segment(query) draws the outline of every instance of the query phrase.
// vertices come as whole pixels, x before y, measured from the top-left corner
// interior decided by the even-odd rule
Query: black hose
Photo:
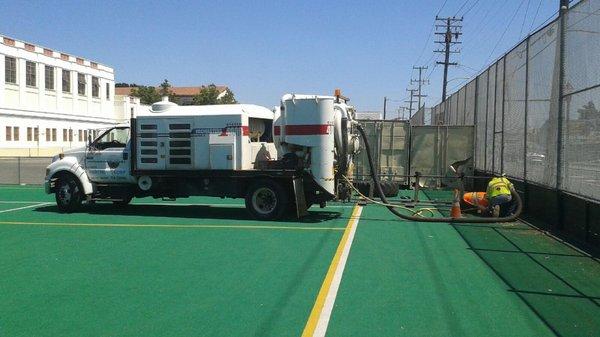
[[[406,215],[399,212],[392,206],[386,206],[390,212],[403,219],[412,221],[423,222],[433,222],[456,223],[490,223],[511,222],[516,220],[522,212],[522,201],[520,195],[513,189],[511,189],[511,193],[514,199],[517,203],[517,208],[514,214],[507,217],[491,218],[463,218],[441,217],[423,217],[411,215]],[[386,204],[390,204],[384,194],[380,182],[379,178],[376,173],[370,148],[365,132],[361,125],[357,123],[356,126],[363,140],[367,155],[370,169],[370,175],[374,182],[375,188],[382,202]]]

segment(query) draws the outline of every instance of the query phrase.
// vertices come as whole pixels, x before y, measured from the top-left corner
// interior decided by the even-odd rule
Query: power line
[[[429,41],[435,28],[435,24],[432,24],[431,28],[429,32],[425,43],[422,50],[414,64],[415,65],[420,61],[426,49],[429,44]],[[412,74],[411,75],[412,77]]]
[[[458,10],[454,16],[458,16],[459,13],[470,0],[467,0],[463,2],[463,3]]]
[[[535,23],[535,21],[537,18],[540,8],[542,4],[543,0],[540,0],[539,4],[538,5],[534,16],[529,29],[529,32],[531,32]]]
[[[465,11],[466,12],[462,14],[463,17],[467,15],[479,2],[481,0],[477,0]]]
[[[525,12],[519,34],[519,39],[523,38],[522,37],[522,34],[523,30],[527,17],[529,9],[530,4],[530,0],[528,0]]]
[[[494,52],[499,45],[503,39],[508,29],[511,25],[516,16],[523,4],[525,0],[522,0],[514,13],[509,21],[500,37],[492,50],[483,65],[481,69],[483,69],[488,63]]]
[[[441,7],[436,14],[437,17],[441,12],[445,6],[447,2],[447,0],[445,0],[442,5]]]
[[[497,16],[495,17],[502,19],[497,22],[493,21],[494,17],[489,20],[488,19],[489,14],[495,12],[502,13],[502,10],[505,6],[508,1],[509,0],[505,0],[501,3],[498,1],[487,7],[487,10],[483,14],[482,19],[478,22],[470,30],[479,34],[474,34],[474,38],[466,40],[464,48],[470,47],[471,45],[475,45],[481,48],[480,44],[485,43],[485,41],[493,41],[491,32],[495,32],[498,30],[497,27],[506,21],[501,17]],[[487,33],[479,33],[479,32],[487,31]],[[500,5],[500,8],[496,8],[497,5]]]

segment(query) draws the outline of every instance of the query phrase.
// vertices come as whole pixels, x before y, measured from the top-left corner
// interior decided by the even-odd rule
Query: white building
[[[114,75],[113,69],[99,63],[6,37],[0,36],[0,156],[50,156],[69,148],[85,145],[89,133],[93,136],[96,130],[109,127],[128,120],[132,106],[136,107],[136,100],[128,97],[119,97],[119,102],[115,102]]]

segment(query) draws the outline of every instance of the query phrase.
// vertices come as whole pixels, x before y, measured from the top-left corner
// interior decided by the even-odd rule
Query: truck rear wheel
[[[59,177],[56,186],[55,197],[58,209],[62,212],[70,213],[75,211],[79,209],[83,200],[83,194],[79,185],[77,181],[73,177],[66,175]]]
[[[273,180],[261,180],[251,185],[245,198],[246,208],[251,214],[255,218],[263,220],[274,220],[280,218],[284,213],[288,206],[288,194],[282,186]]]

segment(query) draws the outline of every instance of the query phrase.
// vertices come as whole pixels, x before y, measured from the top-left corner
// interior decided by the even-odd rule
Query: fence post
[[[483,170],[484,172],[488,172],[487,163],[487,151],[488,141],[487,137],[488,133],[487,128],[488,130],[488,112],[487,112],[489,108],[489,81],[490,75],[489,71],[491,67],[486,70],[487,73],[486,78],[486,99],[485,106],[486,104],[485,113],[485,126],[484,131],[485,135],[484,140],[484,148],[483,155],[484,159],[483,166]]]
[[[478,125],[477,120],[478,116],[477,112],[478,106],[479,84],[479,75],[475,79],[474,97],[473,112],[473,123],[472,123],[474,127],[473,134],[473,172],[475,173],[478,158],[477,157],[477,148],[478,144],[477,139],[477,131]]]
[[[559,230],[564,228],[564,210],[562,194],[560,188],[562,184],[562,140],[563,118],[563,93],[565,66],[565,55],[564,51],[565,47],[566,25],[566,15],[568,11],[569,4],[569,0],[560,0],[559,21],[559,33],[558,37],[559,41],[558,48],[559,48],[558,81],[558,96],[557,119],[557,139],[556,144],[557,148],[556,159],[556,184],[555,188],[557,194],[558,226]]]
[[[523,141],[523,180],[526,185],[527,183],[527,149],[528,127],[528,112],[529,90],[529,47],[530,35],[526,40],[526,47],[525,70],[525,91],[524,114],[524,118]]]
[[[17,157],[17,173],[18,179],[17,179],[19,186],[21,183],[21,157]]]
[[[557,121],[557,136],[556,175],[556,189],[559,190],[562,184],[562,140],[563,118],[564,111],[563,110],[563,104],[565,68],[565,54],[564,50],[565,48],[566,26],[566,15],[568,11],[569,1],[561,0],[560,4],[559,19],[559,46],[558,44],[559,52],[559,57],[558,92]]]
[[[528,197],[529,191],[527,179],[527,152],[528,118],[528,112],[529,90],[529,48],[530,34],[525,41],[526,50],[525,51],[525,89],[524,112],[524,118],[523,141],[523,181],[524,190],[523,192],[524,196],[523,198],[524,208],[526,211],[528,204]]]
[[[492,106],[493,108],[493,114],[492,133],[491,131],[492,137],[492,142],[491,153],[492,157],[491,164],[491,171],[492,175],[496,170],[495,165],[495,149],[497,145],[496,142],[496,131],[495,129],[497,109],[496,110],[497,102],[497,95],[498,87],[497,83],[498,77],[498,66],[499,62],[497,62],[492,66],[495,68],[494,89],[494,101]],[[489,96],[488,99],[489,101]]]
[[[503,67],[502,90],[502,104],[501,108],[502,112],[502,117],[501,121],[502,125],[501,130],[501,139],[500,162],[500,168],[499,173],[504,173],[504,141],[505,119],[505,109],[506,87],[506,55],[503,58]]]

